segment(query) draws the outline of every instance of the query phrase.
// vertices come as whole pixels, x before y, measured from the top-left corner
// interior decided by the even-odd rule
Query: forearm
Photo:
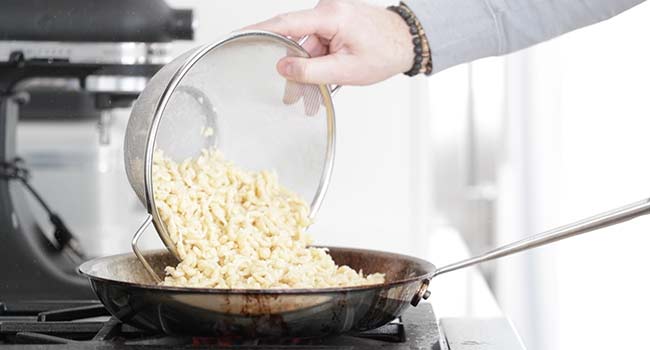
[[[433,60],[433,73],[438,72],[455,65],[472,61],[484,57],[501,55],[522,49],[581,27],[605,20],[640,3],[645,0],[403,0],[417,16],[424,28],[429,42]]]

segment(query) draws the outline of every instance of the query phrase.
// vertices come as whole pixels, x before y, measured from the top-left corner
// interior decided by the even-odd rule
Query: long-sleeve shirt
[[[485,57],[502,55],[522,49],[581,27],[605,20],[640,3],[645,0],[404,0],[405,4],[414,12],[424,28],[431,50],[434,73],[456,65]]]

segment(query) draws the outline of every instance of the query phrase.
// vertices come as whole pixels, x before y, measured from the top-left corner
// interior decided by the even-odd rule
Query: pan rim
[[[89,271],[91,267],[100,262],[113,260],[119,257],[134,256],[132,252],[101,257],[92,259],[81,264],[77,269],[80,274],[87,277],[92,281],[99,281],[123,286],[149,290],[166,291],[191,294],[243,294],[280,295],[317,294],[341,292],[355,292],[395,286],[418,281],[428,281],[434,277],[436,273],[436,266],[432,263],[424,259],[408,255],[378,250],[345,247],[327,246],[312,246],[316,248],[324,248],[336,250],[343,250],[388,255],[394,257],[412,261],[424,267],[429,272],[416,276],[392,281],[385,283],[343,287],[311,288],[243,289],[206,288],[166,286],[123,281],[119,280],[96,276]],[[155,250],[149,250],[144,253],[164,252],[169,253],[166,249],[159,249]]]

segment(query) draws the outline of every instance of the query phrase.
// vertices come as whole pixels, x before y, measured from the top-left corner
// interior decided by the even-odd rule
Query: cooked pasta
[[[310,223],[307,204],[295,194],[279,185],[276,174],[268,171],[255,172],[242,170],[226,160],[218,150],[204,150],[200,156],[178,163],[165,156],[160,150],[155,153],[153,167],[154,193],[157,209],[182,260],[177,266],[167,266],[163,285],[173,286],[258,289],[263,288],[316,288],[350,286],[380,283],[384,282],[384,274],[377,273],[364,276],[363,271],[358,272],[347,266],[337,266],[325,249],[310,247],[311,239],[304,231]]]

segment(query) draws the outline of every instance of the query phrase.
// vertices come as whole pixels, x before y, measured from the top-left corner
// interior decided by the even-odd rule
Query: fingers
[[[243,29],[252,30],[263,30],[272,32],[297,39],[306,35],[318,35],[330,39],[336,34],[337,28],[337,23],[328,16],[324,15],[319,12],[318,8],[292,12],[274,17],[266,21],[255,24]]]
[[[293,104],[299,101],[303,94],[303,89],[301,85],[293,81],[287,80],[283,97],[283,102],[286,104]]]
[[[305,114],[309,116],[313,116],[317,114],[320,108],[323,103],[321,94],[319,88],[315,86],[302,85],[306,88],[303,92],[303,102]]]
[[[287,79],[303,83],[316,84],[346,84],[345,78],[349,73],[348,71],[355,68],[353,62],[348,62],[351,58],[347,57],[343,54],[335,54],[311,58],[287,57],[279,61],[277,65],[278,72]]]
[[[322,104],[322,97],[319,89],[317,86],[300,84],[293,81],[287,80],[283,97],[283,103],[290,105],[297,103],[302,99],[304,108],[305,115],[312,116],[317,114]]]

